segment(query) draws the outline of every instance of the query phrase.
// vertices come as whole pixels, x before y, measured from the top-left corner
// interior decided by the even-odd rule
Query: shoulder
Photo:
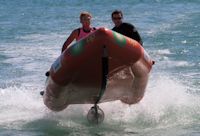
[[[79,33],[81,29],[82,28],[76,28],[78,29],[74,29],[72,33]]]
[[[113,27],[112,30],[116,30],[117,27]]]
[[[78,36],[80,32],[80,28],[76,28],[78,29],[75,29],[71,32],[70,37],[77,37]]]
[[[79,34],[81,30],[81,28],[78,28],[72,31],[74,32],[71,33]]]
[[[128,23],[125,23],[125,27],[133,31],[133,32],[137,32],[137,28],[132,24]]]
[[[133,24],[125,22],[124,21],[123,25],[129,27],[135,28]]]

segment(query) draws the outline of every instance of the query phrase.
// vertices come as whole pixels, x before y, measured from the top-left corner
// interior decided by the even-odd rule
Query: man
[[[124,35],[133,39],[137,41],[142,45],[143,45],[142,39],[141,38],[138,32],[134,26],[135,25],[133,25],[129,23],[125,23],[121,20],[123,20],[123,15],[122,11],[118,10],[114,10],[116,11],[113,11],[111,15],[113,23],[116,25],[114,26],[116,27],[112,28],[112,30]]]
[[[82,27],[80,28],[78,28],[72,31],[72,32],[65,42],[62,48],[62,52],[71,44],[74,39],[76,39],[76,41],[78,41],[85,37],[89,34],[95,30],[97,29],[95,28],[90,26],[90,22],[92,18],[92,15],[88,12],[81,12],[80,17],[80,22],[82,25]]]
[[[111,15],[112,19],[112,20],[115,25],[112,29],[112,30],[124,35],[135,40],[139,42],[142,47],[142,45],[143,43],[141,38],[138,32],[134,26],[135,25],[129,24],[131,23],[126,23],[122,21],[123,19],[123,15],[122,11],[118,10],[114,10],[116,11],[113,11]],[[139,102],[141,98],[132,100],[131,101],[127,98],[129,97],[125,97],[121,98],[121,100],[123,103],[129,104],[133,104]],[[132,78],[131,69],[128,67],[123,70],[126,75],[128,78]]]

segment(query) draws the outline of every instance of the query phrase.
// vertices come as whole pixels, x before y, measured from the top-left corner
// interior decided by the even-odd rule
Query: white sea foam
[[[179,60],[170,60],[170,58],[166,56],[158,56],[156,62],[157,62],[156,65],[157,67],[164,68],[168,68],[183,67],[191,67],[195,66],[195,63],[182,60],[178,61]]]
[[[194,116],[197,116],[200,111],[200,107],[199,103],[200,101],[199,96],[191,95],[187,90],[187,86],[182,84],[177,80],[172,79],[164,75],[156,78],[152,80],[147,88],[145,96],[142,101],[138,104],[130,106],[123,104],[119,101],[108,103],[102,104],[102,107],[106,113],[108,117],[106,118],[109,120],[115,120],[126,121],[129,123],[135,123],[140,126],[145,126],[149,127],[156,126],[163,127],[175,125],[179,124],[185,124],[193,122],[195,120]]]
[[[161,55],[165,55],[174,54],[168,49],[161,49],[163,50],[159,50],[158,49],[157,54]]]
[[[186,44],[187,42],[188,41],[184,40],[180,42],[183,44]]]
[[[20,122],[24,123],[29,121],[32,120],[40,118],[43,116],[44,116],[45,110],[46,110],[44,105],[43,104],[42,100],[38,94],[39,94],[39,90],[38,90],[35,88],[20,87],[12,86],[14,87],[9,87],[4,89],[0,89],[0,98],[1,96],[0,102],[0,106],[1,110],[0,115],[0,125],[8,125],[11,123],[15,123]]]
[[[153,75],[150,78],[149,83],[147,87],[145,95],[141,102],[137,104],[129,106],[129,105],[121,103],[120,101],[109,102],[100,104],[100,107],[104,110],[105,114],[105,123],[122,122],[127,123],[131,123],[131,126],[148,128],[153,127],[162,127],[171,126],[179,124],[186,124],[195,121],[194,116],[197,116],[200,112],[200,101],[199,97],[189,93],[188,90],[188,86],[181,83],[180,80],[160,72],[159,76]],[[79,122],[84,120],[86,123],[86,116],[88,111],[92,105],[72,105],[63,111],[56,113],[49,111],[43,103],[42,98],[39,93],[42,89],[41,84],[40,86],[34,85],[30,81],[30,85],[24,84],[20,87],[16,86],[0,89],[0,108],[2,109],[0,113],[0,125],[8,126],[13,123],[17,123],[22,124],[35,120],[47,118],[49,120],[56,120],[60,122],[60,125],[79,125],[75,122],[77,121]],[[69,124],[65,122],[72,122]]]
[[[99,104],[105,113],[105,123],[121,122],[133,124],[131,125],[137,128],[138,127],[150,128],[153,127],[166,128],[167,126],[171,126],[181,124],[185,124],[190,123],[198,119],[193,117],[198,115],[200,107],[199,103],[200,101],[199,96],[192,95],[187,91],[188,87],[180,83],[178,79],[175,79],[165,75],[159,75],[161,76],[151,79],[149,84],[150,84],[147,88],[146,93],[144,97],[140,103],[131,106],[124,104],[119,101],[110,102]],[[71,105],[65,110],[58,113],[48,114],[53,118],[60,121],[62,125],[68,125],[64,122],[69,121],[76,122],[76,118],[80,119],[84,117],[86,122],[86,116],[88,111],[92,105]]]

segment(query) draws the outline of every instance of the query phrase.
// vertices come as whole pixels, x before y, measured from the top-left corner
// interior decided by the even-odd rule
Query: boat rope
[[[103,49],[102,62],[102,76],[101,91],[100,89],[99,95],[96,102],[95,103],[96,106],[98,102],[99,102],[105,91],[107,83],[108,73],[109,69],[108,68],[108,55],[106,47],[104,45]]]

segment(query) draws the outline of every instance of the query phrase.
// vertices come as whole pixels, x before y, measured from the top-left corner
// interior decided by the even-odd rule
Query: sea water
[[[132,1],[114,0],[51,0],[0,0],[0,136],[7,136],[94,136],[182,136],[200,136],[200,47],[200,0],[136,0]],[[137,104],[129,106],[118,101],[100,104],[106,115],[104,122],[99,125],[93,125],[88,123],[86,117],[88,111],[92,105],[74,105],[70,106],[64,111],[55,113],[46,108],[40,95],[39,92],[44,90],[45,80],[45,73],[54,61],[60,54],[63,43],[70,34],[72,30],[81,26],[79,20],[79,15],[81,11],[87,11],[91,12],[93,16],[92,25],[96,27],[106,27],[110,29],[114,26],[111,19],[111,12],[116,9],[123,10],[124,16],[124,21],[134,24],[143,39],[145,49],[156,63],[151,72],[145,95],[141,102]]]

